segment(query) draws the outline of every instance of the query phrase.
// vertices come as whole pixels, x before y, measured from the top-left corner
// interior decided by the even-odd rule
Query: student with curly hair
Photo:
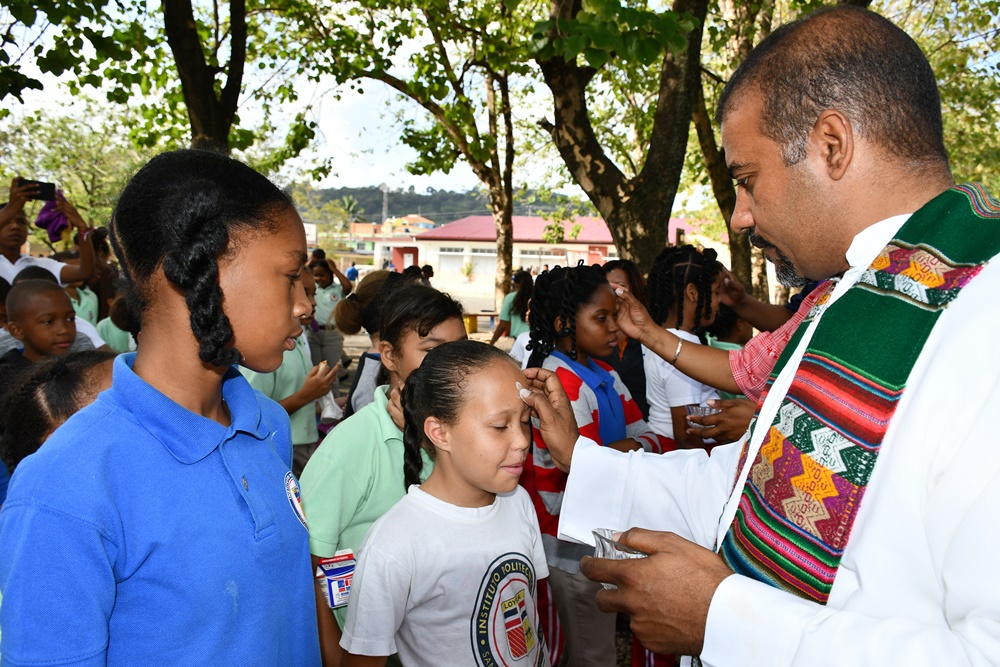
[[[138,351],[115,359],[112,387],[61,426],[37,453],[19,463],[0,520],[0,581],[4,660],[14,664],[188,665],[197,664],[319,664],[307,530],[291,465],[292,447],[288,415],[278,404],[255,391],[233,366],[236,362],[261,373],[275,370],[302,331],[299,319],[311,310],[300,279],[307,255],[304,227],[289,197],[253,169],[229,157],[206,151],[184,150],[158,155],[136,173],[120,196],[111,223],[111,238],[123,270],[128,294],[141,311],[142,337]],[[52,574],[70,566],[74,594],[66,595],[65,579]]]
[[[570,268],[558,267],[538,277],[532,299],[529,368],[538,366],[555,372],[569,396],[581,435],[607,447],[623,451],[642,449],[652,452],[662,451],[659,439],[651,432],[623,382],[609,366],[595,359],[617,350],[618,329],[614,316],[616,307],[615,296],[601,268],[581,265]],[[604,666],[615,663],[615,616],[596,609],[593,598],[600,586],[586,579],[579,571],[580,557],[594,554],[591,547],[556,539],[566,474],[555,467],[538,426],[534,423],[534,446],[521,481],[532,497],[539,519],[550,573],[549,586],[565,640],[566,664]],[[559,643],[557,634],[546,628],[552,639],[553,662],[558,662]]]

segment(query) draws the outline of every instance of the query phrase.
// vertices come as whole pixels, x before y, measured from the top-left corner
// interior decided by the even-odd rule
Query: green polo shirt
[[[739,350],[743,348],[740,345],[718,340],[710,334],[706,335],[707,344],[712,347],[728,351]],[[742,399],[747,398],[742,394],[735,394],[719,390],[720,397],[723,399]]]
[[[510,321],[510,329],[509,336],[515,338],[522,333],[530,330],[530,325],[526,323],[521,315],[516,314],[512,312],[513,303],[517,295],[517,292],[512,292],[504,297],[499,315],[500,321]]]
[[[281,367],[270,373],[258,373],[241,366],[237,367],[253,388],[276,401],[280,401],[292,395],[303,386],[307,374],[312,366],[304,335],[296,338],[295,350],[285,350]],[[293,445],[311,445],[316,443],[319,438],[316,420],[316,411],[315,402],[310,402],[290,415],[292,441]]]
[[[88,288],[84,286],[77,287],[78,300],[70,297],[77,317],[83,319],[96,326],[98,322],[98,300],[96,294]]]
[[[309,529],[311,554],[321,557],[333,556],[337,550],[351,548],[356,554],[364,536],[374,522],[406,495],[403,468],[403,433],[392,420],[387,408],[387,384],[376,388],[374,401],[335,427],[327,436],[306,465],[300,480],[301,498]],[[433,464],[423,451],[423,480],[430,474]],[[346,617],[346,607],[334,610],[341,627]]]
[[[96,326],[97,331],[100,336],[112,350],[118,353],[122,353],[129,352],[131,348],[131,335],[127,332],[119,328],[111,321],[110,317],[106,317],[98,322]]]

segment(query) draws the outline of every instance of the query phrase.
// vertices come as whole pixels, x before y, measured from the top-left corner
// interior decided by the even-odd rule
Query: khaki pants
[[[561,667],[615,667],[617,660],[615,643],[616,614],[602,612],[596,607],[595,595],[601,588],[601,584],[589,580],[580,572],[571,574],[550,565],[549,584],[565,640],[565,644]]]

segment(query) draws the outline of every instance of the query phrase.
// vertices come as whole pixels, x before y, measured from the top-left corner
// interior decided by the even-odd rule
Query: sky
[[[314,101],[319,128],[317,145],[289,166],[289,175],[297,168],[306,168],[314,158],[332,158],[333,172],[314,186],[322,188],[378,186],[384,183],[392,189],[407,189],[412,185],[418,193],[428,188],[463,191],[477,187],[479,182],[469,167],[462,163],[457,164],[450,174],[437,173],[425,176],[415,176],[406,171],[405,165],[416,157],[416,153],[398,140],[399,131],[395,121],[396,111],[415,115],[416,105],[397,100],[397,96],[379,82],[366,82],[363,94],[344,86],[340,90],[340,99],[335,98],[328,86]],[[10,109],[17,114],[52,108],[66,101],[68,96],[59,78],[39,72],[29,65],[26,69],[27,73],[42,80],[44,87],[42,91],[28,90],[24,92],[24,106],[10,98]],[[241,108],[241,117],[252,122],[255,114],[253,109]],[[91,91],[95,98],[101,98],[101,91]]]
[[[467,165],[460,163],[448,174],[439,173],[423,176],[415,176],[406,171],[405,165],[416,158],[416,153],[398,140],[399,130],[395,120],[395,112],[400,109],[405,113],[415,113],[416,105],[397,100],[395,92],[390,92],[384,84],[372,81],[365,84],[363,95],[344,86],[339,100],[327,94],[319,106],[319,144],[316,149],[306,154],[307,159],[315,155],[332,158],[333,173],[317,185],[321,187],[358,187],[385,184],[392,189],[407,189],[412,185],[417,192],[424,192],[428,188],[464,191],[477,187],[479,182]]]

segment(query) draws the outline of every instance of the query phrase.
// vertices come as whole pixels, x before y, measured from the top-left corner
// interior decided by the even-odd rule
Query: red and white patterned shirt
[[[729,355],[730,364],[734,379],[744,395],[750,400],[759,403],[768,378],[780,356],[801,322],[818,302],[832,291],[835,281],[827,281],[817,287],[804,299],[793,316],[774,332],[762,332],[753,337],[742,349],[730,351]]]
[[[539,430],[537,420],[532,419],[533,446],[520,481],[529,492],[537,513],[549,564],[572,573],[578,571],[579,557],[593,551],[591,547],[567,543],[559,543],[557,539],[558,517],[568,474],[556,468]],[[603,445],[600,436],[600,416],[596,394],[566,363],[553,354],[545,359],[542,367],[555,372],[571,402],[581,435]],[[626,436],[635,439],[646,452],[663,453],[660,439],[650,430],[637,405],[619,376],[609,365],[595,359],[595,363],[612,375],[615,388],[623,405],[626,424]]]

